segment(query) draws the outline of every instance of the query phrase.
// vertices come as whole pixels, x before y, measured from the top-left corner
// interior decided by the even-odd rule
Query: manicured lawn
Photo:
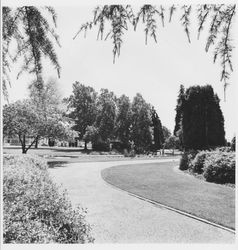
[[[101,173],[104,180],[109,183],[119,188],[163,204],[189,213],[208,220],[233,229],[235,228],[235,189],[226,186],[205,182],[187,174],[184,174],[175,168],[178,163],[174,162],[169,162],[167,163],[155,163],[117,166],[105,169]]]

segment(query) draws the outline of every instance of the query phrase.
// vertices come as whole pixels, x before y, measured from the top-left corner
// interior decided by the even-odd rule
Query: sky
[[[164,16],[166,20],[164,29],[159,18],[158,20],[157,43],[152,39],[148,39],[148,44],[145,46],[145,41],[144,26],[140,24],[137,31],[130,30],[124,35],[120,58],[116,58],[116,62],[113,65],[112,42],[110,39],[101,41],[96,39],[98,31],[96,27],[91,31],[88,32],[86,38],[81,32],[75,40],[72,39],[83,23],[91,20],[93,16],[92,11],[96,5],[67,5],[65,1],[64,4],[54,6],[58,16],[58,24],[56,30],[60,37],[61,48],[56,46],[57,55],[62,69],[60,79],[57,78],[57,73],[53,66],[46,60],[44,62],[44,77],[46,80],[51,77],[56,78],[63,98],[69,96],[72,91],[72,84],[76,81],[92,87],[98,92],[103,88],[107,88],[112,91],[118,96],[125,94],[132,100],[136,93],[141,93],[145,100],[153,105],[157,111],[163,125],[173,131],[175,122],[175,108],[180,84],[186,86],[211,84],[221,100],[220,104],[224,115],[225,123],[226,138],[229,140],[234,136],[236,128],[234,109],[236,102],[236,93],[235,78],[238,78],[235,71],[231,78],[226,93],[226,101],[224,101],[223,92],[223,86],[220,80],[221,69],[219,62],[214,65],[212,57],[212,50],[208,53],[205,52],[205,43],[207,36],[206,29],[201,35],[199,40],[197,40],[197,24],[194,11],[192,12],[191,37],[192,43],[188,43],[187,38],[179,19],[181,12],[176,13],[173,17],[172,23],[168,23],[168,15]],[[14,101],[18,99],[26,98],[28,94],[27,87],[31,82],[33,77],[28,74],[24,74],[16,81],[16,75],[19,68],[16,64],[11,73],[12,86],[9,90],[9,97],[10,101]],[[235,57],[232,64],[238,64]]]

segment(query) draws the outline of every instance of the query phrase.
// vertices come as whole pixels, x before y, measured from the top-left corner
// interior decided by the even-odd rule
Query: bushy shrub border
[[[86,243],[93,242],[93,239],[90,235],[90,227],[85,220],[86,211],[80,207],[73,208],[67,196],[66,192],[60,192],[58,187],[51,179],[47,170],[47,164],[43,159],[33,156],[10,155],[4,156],[3,173],[3,235],[4,243]]]
[[[224,184],[230,183],[231,184],[235,184],[235,153],[231,152],[223,147],[224,148],[219,148],[214,151],[200,151],[195,156],[194,151],[190,151],[184,152],[180,161],[179,170],[188,170],[192,173],[196,175],[197,174],[203,177],[206,181]]]
[[[235,184],[235,154],[226,152],[221,153],[215,152],[217,153],[210,154],[208,158],[207,156],[204,163],[204,171],[203,176],[205,177],[206,181],[218,183],[223,184],[228,183]]]
[[[211,154],[210,152],[206,151],[202,151],[198,152],[194,159],[193,159],[191,163],[190,170],[191,171],[194,173],[201,174],[203,173],[203,169],[205,160],[208,155]]]
[[[189,150],[191,151],[187,151],[183,153],[181,158],[180,161],[179,169],[182,170],[187,170],[192,167],[191,166],[192,161],[195,157],[197,153],[197,151],[193,150]]]

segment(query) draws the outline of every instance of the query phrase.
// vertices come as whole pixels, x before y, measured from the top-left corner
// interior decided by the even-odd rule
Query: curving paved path
[[[116,189],[107,184],[101,177],[101,170],[108,167],[125,164],[150,163],[152,160],[141,160],[139,161],[101,162],[79,163],[69,163],[62,167],[50,169],[49,170],[55,181],[63,184],[63,188],[67,189],[71,200],[74,205],[79,203],[84,207],[88,208],[87,221],[92,225],[92,234],[95,239],[95,243],[234,243],[235,239],[235,234],[229,232],[204,223],[163,208],[157,207],[149,203],[129,195],[125,192]],[[170,160],[153,160],[153,162],[161,162]]]

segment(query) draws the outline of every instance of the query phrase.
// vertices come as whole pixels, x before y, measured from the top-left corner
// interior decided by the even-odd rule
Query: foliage
[[[69,125],[62,121],[62,116],[58,114],[54,113],[51,114],[46,112],[39,109],[36,104],[31,101],[26,99],[27,100],[19,101],[3,106],[3,132],[4,136],[12,137],[17,136],[21,143],[22,149],[22,153],[26,153],[32,146],[40,137],[65,138],[69,130]],[[26,138],[32,138],[30,145],[26,145]]]
[[[166,139],[165,144],[165,148],[170,149],[178,149],[179,147],[179,138],[174,136],[170,136],[170,137]]]
[[[114,136],[115,129],[116,113],[116,97],[113,92],[112,92],[107,89],[101,89],[101,91],[100,95],[99,95],[96,103],[97,107],[97,111],[96,122],[95,122],[97,129],[98,127],[98,132],[100,139],[102,142],[106,142],[108,139],[112,139]]]
[[[151,109],[149,104],[145,101],[141,95],[141,94],[136,93],[138,94],[134,97],[132,104],[132,128],[131,139],[134,143],[135,147],[135,151],[138,153],[143,153],[149,150],[150,147],[152,143],[151,127],[150,127],[152,122],[151,119],[150,111]]]
[[[164,138],[162,126],[160,119],[154,107],[152,105],[151,112],[151,116],[153,132],[154,150],[156,150],[161,149],[164,142]]]
[[[174,136],[178,136],[180,128],[181,128],[182,109],[182,105],[184,97],[185,91],[185,89],[183,85],[180,85],[179,95],[178,95],[176,108],[175,111],[176,109],[175,125],[174,132]]]
[[[97,94],[93,88],[89,86],[86,86],[76,81],[73,85],[73,94],[69,97],[68,102],[69,113],[69,117],[75,121],[75,125],[73,128],[77,131],[79,132],[80,138],[81,139],[83,139],[86,132],[87,126],[92,126],[94,123],[96,119],[96,102]]]
[[[47,6],[39,8],[34,6],[23,6],[15,8],[5,7],[2,8],[3,18],[3,27],[2,31],[3,45],[3,87],[5,95],[7,94],[7,84],[11,82],[8,73],[11,67],[11,64],[23,59],[22,68],[18,74],[18,78],[24,71],[36,74],[37,81],[41,81],[42,77],[42,57],[44,56],[50,59],[50,60],[57,70],[58,74],[60,73],[60,67],[57,56],[54,49],[53,40],[60,46],[58,36],[52,26],[48,21],[46,13],[49,13],[52,18],[54,27],[56,27],[57,15],[54,8]],[[11,45],[16,41],[16,51],[12,55]]]
[[[218,153],[211,154],[207,157],[206,157],[204,165],[204,171],[203,176],[205,177],[206,181],[224,184],[225,183],[230,183],[234,184],[235,182],[235,155],[234,153],[216,152]]]
[[[123,95],[121,97],[117,99],[117,111],[115,127],[115,136],[121,143],[123,148],[129,149],[129,144],[131,132],[132,120],[132,113],[130,100],[127,96]]]
[[[170,131],[167,127],[163,126],[162,125],[163,136],[165,141],[171,136],[171,132]]]
[[[100,140],[92,143],[92,148],[94,151],[98,151],[101,152],[101,151],[105,152],[109,152],[110,150],[110,146],[109,142],[105,141],[107,142],[101,141]]]
[[[145,4],[141,7],[136,15],[131,5],[105,5],[96,7],[93,14],[93,20],[83,24],[77,33],[74,38],[75,39],[80,32],[84,31],[86,36],[87,30],[91,29],[95,26],[98,26],[98,38],[104,39],[111,38],[113,43],[113,62],[115,59],[116,55],[120,55],[124,32],[128,30],[130,24],[136,31],[136,29],[140,20],[145,27],[145,42],[147,43],[148,35],[154,39],[157,43],[157,37],[156,32],[158,29],[158,17],[161,21],[164,27],[165,11],[169,11],[169,22],[170,22],[175,11],[181,10],[181,16],[180,21],[183,26],[189,42],[191,42],[189,29],[190,23],[190,17],[193,10],[197,14],[198,24],[198,39],[206,23],[209,28],[206,43],[205,50],[207,53],[211,46],[214,46],[214,56],[213,61],[216,62],[217,58],[220,57],[221,71],[221,80],[224,84],[224,90],[226,89],[230,75],[233,70],[232,63],[232,52],[233,48],[231,35],[232,25],[234,20],[236,5],[234,4],[200,4],[196,6],[188,5],[177,6],[171,5],[167,10],[163,5],[157,6]],[[107,23],[112,29],[104,36]]]
[[[231,152],[232,151],[231,147],[225,146],[223,147],[219,147],[215,149],[216,151],[223,152]]]
[[[213,147],[221,146],[225,145],[224,117],[220,108],[219,101],[220,101],[216,94],[214,94],[213,88],[209,85],[204,86],[193,86],[187,89],[185,93],[181,99],[181,104],[179,109],[180,115],[180,127],[178,131],[182,131],[177,134],[182,137],[182,141],[185,150],[194,149],[207,149]]]
[[[188,154],[185,152],[184,152],[180,160],[179,169],[182,170],[187,170],[188,168],[188,161],[189,163]]]
[[[193,161],[192,160],[190,170],[195,173],[202,174],[203,172],[204,163],[206,158],[209,154],[211,154],[210,152],[206,151],[200,151],[195,157]]]
[[[194,159],[198,152],[195,150],[188,150],[190,151],[185,151],[182,155],[181,160],[180,158],[180,163],[179,168],[180,170],[184,170],[191,169],[192,167],[192,163]]]
[[[236,138],[235,135],[232,139],[231,146],[231,150],[234,151],[236,150]]]
[[[83,140],[87,142],[92,141],[90,142],[95,143],[98,139],[98,129],[96,127],[92,126],[87,126],[86,131],[84,135]]]
[[[16,156],[9,155],[4,157],[3,178],[3,235],[4,243],[82,243],[93,242],[93,239],[90,235],[90,227],[85,220],[86,210],[78,207],[74,210],[65,192],[60,192],[58,187],[51,180],[48,172],[46,163],[41,159],[36,157]]]

